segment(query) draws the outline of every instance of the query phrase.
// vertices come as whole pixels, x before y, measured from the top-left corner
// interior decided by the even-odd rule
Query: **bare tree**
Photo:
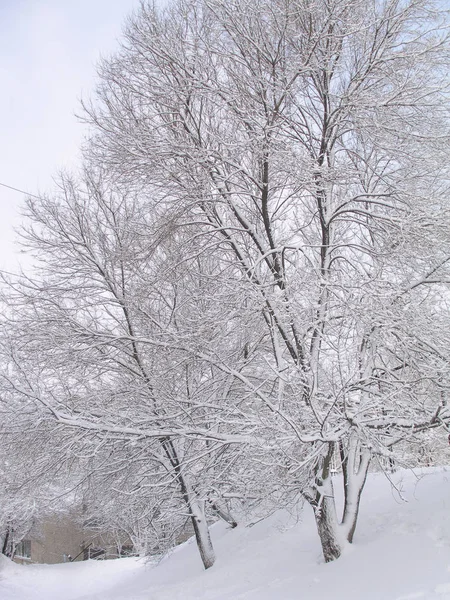
[[[10,558],[14,558],[18,546],[29,534],[51,505],[56,487],[59,494],[64,486],[64,471],[59,463],[58,453],[60,440],[56,437],[49,443],[51,431],[40,417],[39,411],[20,401],[15,401],[2,394],[0,403],[0,552]]]
[[[221,346],[195,349],[197,358],[234,378],[249,403],[249,422],[257,416],[260,433],[272,431],[291,485],[298,485],[314,511],[326,562],[339,557],[344,544],[353,540],[360,498],[372,456],[390,455],[400,441],[448,422],[448,409],[442,398],[448,387],[448,343],[443,328],[448,301],[450,252],[448,220],[448,124],[446,115],[448,43],[446,16],[437,3],[422,1],[311,0],[307,1],[181,0],[160,13],[147,3],[129,24],[121,53],[101,65],[97,101],[86,107],[87,118],[97,131],[91,142],[90,155],[126,184],[151,181],[152,196],[147,210],[162,209],[177,216],[177,224],[217,249],[215,259],[246,300],[240,323],[250,314],[264,342],[251,346],[252,361],[231,362]],[[331,475],[332,459],[340,455],[346,502],[341,520],[337,518]],[[128,332],[129,342],[156,346],[157,340]]]
[[[206,261],[202,262],[203,282],[184,268],[179,256],[179,242],[170,232],[172,225],[166,218],[163,225],[154,232],[156,215],[136,194],[112,189],[102,183],[100,174],[86,171],[84,184],[62,177],[60,193],[54,197],[28,203],[30,226],[23,236],[40,260],[33,276],[10,280],[5,300],[9,306],[3,325],[4,393],[6,403],[23,401],[40,409],[45,422],[56,423],[57,432],[72,431],[61,457],[70,460],[101,456],[105,459],[94,464],[98,473],[125,475],[131,484],[122,490],[129,493],[154,488],[159,503],[177,498],[171,505],[191,520],[205,569],[215,562],[205,513],[210,505],[210,489],[219,489],[221,473],[235,462],[235,447],[242,445],[244,425],[237,436],[233,431],[242,411],[236,408],[230,420],[229,404],[219,402],[230,376],[197,358],[195,349],[213,344],[229,321],[216,325],[203,284],[212,280],[209,290],[213,299],[220,284]],[[196,259],[198,265],[202,251],[197,243]],[[151,345],[138,339],[152,339]]]

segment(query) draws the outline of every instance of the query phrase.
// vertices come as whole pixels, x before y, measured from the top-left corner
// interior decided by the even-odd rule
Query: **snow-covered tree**
[[[226,287],[220,291],[221,279],[217,264],[202,258],[205,250],[195,239],[185,243],[173,233],[177,222],[165,213],[162,221],[138,192],[109,187],[100,174],[87,170],[82,183],[63,176],[60,191],[55,197],[28,201],[29,226],[23,238],[38,258],[34,275],[10,280],[5,302],[9,305],[3,324],[3,386],[5,402],[29,405],[64,443],[57,443],[58,461],[92,461],[92,469],[100,480],[112,482],[123,496],[136,494],[141,502],[148,496],[157,509],[163,527],[176,512],[191,521],[205,568],[213,564],[214,556],[205,512],[225,514],[217,508],[224,474],[234,465],[247,424],[237,405],[241,400],[229,385],[235,378],[199,358],[198,351],[225,339],[233,318],[217,319],[217,296],[226,299],[234,309],[238,291]],[[180,250],[190,248],[196,256],[197,271],[186,270]],[[227,352],[234,344],[232,337],[221,352]],[[233,433],[239,424],[239,435]]]
[[[0,440],[1,444],[0,455],[0,553],[13,558],[19,543],[28,536],[29,532],[45,511],[49,501],[49,482],[58,478],[58,462],[55,458],[54,451],[57,444],[52,444],[51,450],[45,441],[48,437],[48,431],[42,425],[35,411],[30,411],[28,407],[22,403],[11,402],[5,403],[4,398],[0,398]]]
[[[448,387],[449,344],[445,330],[449,276],[448,141],[447,88],[448,40],[446,15],[437,4],[426,0],[312,0],[305,3],[291,0],[179,0],[162,12],[147,3],[129,24],[121,53],[102,64],[97,98],[86,108],[88,121],[96,128],[89,154],[125,182],[150,182],[152,190],[148,208],[178,215],[177,227],[191,231],[217,251],[214,258],[245,300],[240,326],[248,314],[264,343],[247,345],[252,357],[236,366],[236,355],[220,351],[223,345],[196,349],[198,358],[235,378],[260,440],[272,441],[273,457],[291,485],[297,485],[314,510],[325,560],[334,560],[354,537],[360,497],[372,456],[393,454],[400,441],[447,422],[448,410],[443,397]],[[337,517],[331,477],[332,458],[340,453],[346,500],[342,520]],[[132,342],[157,347],[157,339],[134,334]]]

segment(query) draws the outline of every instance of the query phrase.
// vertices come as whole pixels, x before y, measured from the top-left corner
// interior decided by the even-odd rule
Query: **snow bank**
[[[414,473],[401,471],[393,476],[394,489],[382,474],[370,475],[362,502],[361,513],[354,546],[336,563],[324,564],[310,509],[306,508],[301,522],[294,522],[285,510],[249,528],[241,527],[230,531],[220,522],[211,529],[218,559],[216,565],[205,573],[193,542],[188,542],[155,566],[133,559],[53,565],[33,565],[23,567],[0,561],[0,600],[139,600],[450,600],[450,473],[443,469],[429,469]]]

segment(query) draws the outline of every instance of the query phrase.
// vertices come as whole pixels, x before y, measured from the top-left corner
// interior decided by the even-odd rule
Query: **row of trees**
[[[302,496],[313,508],[325,560],[335,560],[353,539],[361,496],[370,463],[398,458],[396,451],[428,429],[448,426],[449,341],[446,329],[450,256],[448,185],[448,19],[437,3],[415,0],[178,0],[162,11],[145,2],[127,26],[121,52],[100,64],[98,93],[83,109],[92,133],[86,149],[82,174],[60,177],[59,189],[51,196],[28,200],[23,242],[37,260],[33,273],[6,281],[2,333],[2,403],[49,428],[60,458],[88,469],[93,479],[111,487],[122,500],[124,518],[131,506],[154,531],[170,522],[191,521],[205,569],[215,563],[207,516],[220,515],[233,524],[229,501],[250,499],[274,506]],[[342,518],[337,515],[331,475],[338,457],[345,498]]]

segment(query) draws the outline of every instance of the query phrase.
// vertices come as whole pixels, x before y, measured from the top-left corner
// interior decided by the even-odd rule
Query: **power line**
[[[33,197],[37,199],[41,199],[39,197],[33,194],[17,188],[0,182],[0,186],[7,188],[25,195]]]

